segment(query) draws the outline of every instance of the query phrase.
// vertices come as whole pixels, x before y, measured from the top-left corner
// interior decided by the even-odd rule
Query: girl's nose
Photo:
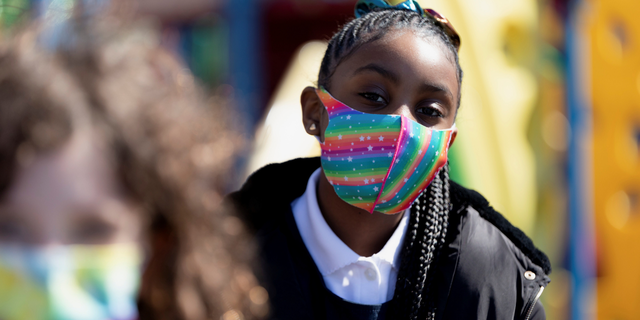
[[[395,110],[390,114],[404,116],[412,120],[416,121],[415,115],[411,112],[411,108],[408,103],[403,103],[396,107]]]

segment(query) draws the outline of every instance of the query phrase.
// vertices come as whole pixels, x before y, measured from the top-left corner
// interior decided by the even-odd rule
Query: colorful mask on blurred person
[[[447,162],[447,154],[455,126],[446,130],[437,130],[426,127],[404,116],[364,113],[351,108],[331,96],[324,88],[316,89],[317,93],[328,113],[329,123],[325,133],[325,140],[321,144],[322,153],[321,158],[322,167],[327,178],[340,198],[350,204],[370,212],[377,211],[388,214],[398,213],[410,207],[413,202],[427,187],[436,174]]]
[[[139,281],[141,273],[142,251],[137,245],[129,244],[98,246],[65,246],[46,248],[32,248],[5,246],[0,247],[0,320],[130,320],[137,319],[136,301]]]

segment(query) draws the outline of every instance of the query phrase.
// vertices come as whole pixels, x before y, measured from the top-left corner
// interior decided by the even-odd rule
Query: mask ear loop
[[[316,94],[318,98],[318,99],[322,105],[324,107],[320,117],[321,117],[321,122],[322,124],[322,120],[326,120],[327,124],[329,122],[328,115],[328,109],[326,105],[323,102],[319,95],[318,91],[323,90],[325,89],[321,87],[318,88],[315,88]],[[322,140],[321,136],[324,136],[324,131],[321,125],[318,129],[320,130],[320,135],[318,136],[314,136],[318,141],[320,144],[324,145],[324,141]],[[326,116],[326,119],[323,118]]]

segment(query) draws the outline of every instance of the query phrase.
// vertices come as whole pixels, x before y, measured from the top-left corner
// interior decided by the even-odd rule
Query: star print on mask
[[[377,211],[388,214],[397,213],[406,210],[429,184],[435,175],[447,163],[447,154],[454,129],[440,130],[428,128],[404,116],[363,113],[351,108],[331,96],[323,87],[315,90],[328,112],[331,131],[325,132],[325,142],[320,145],[322,150],[321,162],[325,175],[340,198],[350,204],[370,212]],[[334,159],[342,158],[336,166]],[[358,193],[362,195],[357,197],[351,196]]]

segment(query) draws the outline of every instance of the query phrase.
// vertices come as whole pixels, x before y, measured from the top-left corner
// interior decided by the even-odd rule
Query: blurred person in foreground
[[[263,317],[267,310],[267,292],[258,285],[251,270],[252,247],[239,220],[219,207],[222,189],[242,141],[230,128],[236,119],[220,112],[228,103],[217,98],[215,107],[207,103],[188,72],[169,54],[159,47],[153,30],[136,27],[119,19],[106,17],[83,19],[72,17],[66,22],[68,32],[52,47],[47,27],[35,24],[0,43],[0,320],[73,319],[250,319]]]

